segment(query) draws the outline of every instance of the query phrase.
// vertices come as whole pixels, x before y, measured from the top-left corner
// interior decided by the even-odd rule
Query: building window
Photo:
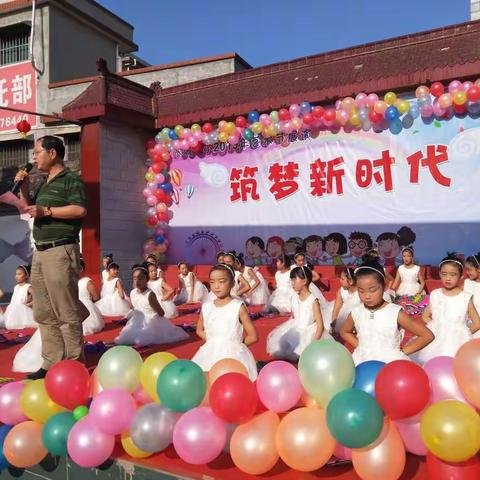
[[[66,148],[65,164],[69,169],[79,174],[80,174],[80,162],[81,158],[80,153],[80,134],[72,134],[70,135],[65,135],[64,138],[65,150]]]
[[[0,66],[22,62],[29,59],[29,42],[30,28],[22,25],[22,26],[13,28],[3,29],[0,33]]]

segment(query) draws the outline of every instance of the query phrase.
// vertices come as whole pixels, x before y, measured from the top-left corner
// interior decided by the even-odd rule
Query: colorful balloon
[[[10,425],[0,425],[0,472],[5,469],[9,467],[9,464],[6,458],[5,458],[3,446],[4,445],[4,441],[6,437],[9,432],[13,427]]]
[[[466,399],[478,408],[480,408],[480,339],[474,339],[466,343],[458,350],[454,359],[454,371],[457,382],[462,392]]]
[[[380,371],[385,365],[385,363],[378,361],[372,360],[361,363],[355,367],[355,380],[353,386],[354,389],[362,390],[370,395],[375,398],[375,381]]]
[[[42,435],[43,424],[32,421],[27,421],[15,425],[6,435],[3,445],[3,453],[8,463],[18,468],[28,468],[33,466],[42,461],[48,452],[42,441]]]
[[[420,430],[420,423],[409,422],[398,420],[394,422],[401,437],[404,443],[406,450],[411,453],[417,455],[421,456],[425,456],[428,451],[423,442],[421,437]]]
[[[0,389],[0,422],[9,425],[14,425],[28,420],[28,417],[23,412],[20,403],[21,394],[25,387],[24,382],[12,382],[3,385]]]
[[[63,412],[52,416],[45,424],[42,431],[42,440],[45,447],[51,454],[62,456],[67,455],[67,444],[68,436],[76,421],[71,412]]]
[[[44,379],[39,379],[27,383],[20,396],[20,405],[24,414],[29,418],[35,422],[44,423],[52,416],[65,410],[64,408],[58,405],[50,399],[45,388],[45,384]]]
[[[164,367],[178,358],[176,356],[168,352],[158,352],[147,357],[141,367],[140,374],[140,381],[143,387],[150,397],[157,402],[160,402],[157,391],[157,384],[159,376]]]
[[[146,458],[152,455],[152,453],[144,451],[140,449],[134,444],[132,439],[130,436],[129,432],[123,432],[121,435],[121,443],[124,450],[130,457],[135,458]]]
[[[480,477],[480,460],[478,455],[464,462],[452,463],[454,462],[446,462],[436,457],[430,452],[427,455],[427,459],[426,463],[427,467],[428,478],[438,480],[478,480]]]
[[[317,408],[310,408],[309,407],[296,409],[287,414],[281,421],[277,431],[276,440],[277,451],[282,459],[290,468],[304,472],[314,471],[322,467],[330,458],[334,451],[336,443],[327,426],[325,415],[325,411]]]
[[[213,365],[208,373],[208,381],[211,386],[220,376],[221,376],[227,373],[231,373],[235,372],[243,375],[248,378],[248,373],[246,367],[242,363],[234,359],[226,358],[220,360]]]

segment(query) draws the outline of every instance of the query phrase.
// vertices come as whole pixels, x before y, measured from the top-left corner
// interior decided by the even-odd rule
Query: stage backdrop
[[[340,265],[355,262],[368,248],[377,247],[385,265],[399,264],[402,246],[413,245],[419,262],[426,264],[436,264],[448,250],[468,255],[480,249],[480,119],[464,117],[426,124],[420,119],[415,120],[412,126],[395,135],[390,132],[305,132],[303,141],[294,134],[264,146],[258,141],[238,146],[236,151],[212,151],[201,158],[175,158],[171,167],[182,173],[182,185],[177,190],[178,203],[172,206],[174,215],[169,228],[169,263],[184,260],[197,264],[212,263],[218,250],[233,250],[244,253],[247,264],[272,264],[281,252],[293,253],[298,247],[304,249],[312,263]]]

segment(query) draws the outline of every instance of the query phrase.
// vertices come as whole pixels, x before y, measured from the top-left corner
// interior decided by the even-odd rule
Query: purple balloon
[[[226,424],[212,413],[212,409],[205,407],[196,407],[183,414],[176,424],[173,434],[173,445],[178,455],[187,463],[199,465],[208,463],[212,461],[221,454],[226,442],[227,434]]]
[[[426,456],[428,451],[422,440],[420,433],[420,423],[412,423],[400,421],[393,421],[398,430],[407,451],[413,454],[421,456]]]
[[[94,398],[90,407],[89,415],[90,419],[100,431],[106,434],[113,435],[119,434],[128,429],[135,414],[136,410],[136,402],[127,390],[113,388],[102,391]]]
[[[454,358],[447,356],[438,356],[426,362],[423,367],[430,380],[431,388],[431,403],[435,403],[443,400],[454,399],[468,404],[468,402],[463,395],[457,383],[454,373]]]
[[[300,381],[297,369],[289,363],[284,361],[273,361],[264,366],[259,374],[256,382],[259,399],[266,408],[276,413],[285,412],[291,409],[297,404],[301,397],[303,392],[303,388]]]
[[[25,416],[20,406],[20,397],[25,385],[21,382],[12,382],[6,384],[0,388],[0,422],[7,425],[14,425],[29,420],[29,418]]]
[[[88,415],[76,423],[71,430],[68,436],[67,447],[68,453],[74,462],[80,466],[87,468],[99,466],[107,460],[112,455],[115,444],[115,436],[102,433],[90,419]]]

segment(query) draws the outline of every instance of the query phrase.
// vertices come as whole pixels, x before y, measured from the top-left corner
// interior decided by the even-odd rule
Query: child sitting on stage
[[[197,352],[192,359],[205,371],[209,371],[212,366],[221,359],[230,358],[238,360],[246,367],[250,379],[254,381],[257,376],[256,362],[248,347],[258,341],[257,333],[248,313],[247,309],[241,300],[232,298],[231,291],[234,285],[235,273],[229,265],[220,264],[214,266],[210,272],[209,278],[210,288],[215,296],[215,300],[203,304],[199,320],[197,324],[197,335],[206,342]]]
[[[276,287],[271,296],[265,308],[265,312],[284,313],[291,313],[291,303],[292,297],[295,293],[292,287],[290,277],[291,265],[291,261],[289,256],[283,253],[276,261],[277,272],[275,274],[275,281]]]
[[[238,270],[249,284],[250,290],[245,295],[245,300],[248,305],[256,306],[257,305],[264,305],[268,302],[269,296],[269,291],[267,283],[260,271],[251,267],[245,265],[243,255],[239,255],[237,264]]]
[[[130,297],[134,309],[127,316],[128,322],[115,340],[117,344],[141,346],[157,344],[161,344],[179,342],[190,337],[183,329],[172,324],[168,319],[164,318],[164,311],[158,302],[155,294],[147,287],[148,279],[148,271],[147,264],[141,264],[132,266],[132,276],[134,288],[131,292]]]
[[[175,305],[201,303],[205,301],[208,295],[208,291],[204,284],[197,278],[186,262],[180,262],[178,265],[180,290],[174,300]]]
[[[290,272],[290,276],[292,287],[295,292],[291,300],[291,304],[292,318],[271,331],[267,340],[267,352],[274,357],[294,361],[298,360],[302,352],[313,340],[317,340],[321,338],[332,338],[324,328],[323,318],[318,300],[309,290],[309,286],[312,280],[312,271],[306,267],[301,267],[296,267]]]
[[[463,289],[465,292],[470,293],[473,297],[473,302],[476,310],[480,315],[480,252],[475,255],[472,255],[468,257],[465,263],[465,270],[467,277],[464,282]],[[480,330],[475,332],[473,336],[475,338],[480,338]]]
[[[32,306],[32,288],[29,282],[30,273],[31,269],[30,265],[21,265],[16,268],[15,275],[16,284],[14,290],[10,303],[5,312],[5,328],[9,330],[31,328],[37,328],[38,324],[34,320]]]
[[[92,280],[88,277],[84,276],[85,266],[83,259],[80,262],[82,270],[81,277],[78,282],[79,299],[87,309],[90,315],[83,321],[83,335],[90,335],[101,331],[104,327],[104,320],[100,311],[94,302],[98,301],[99,296]]]
[[[355,307],[361,304],[361,302],[355,282],[354,269],[349,267],[348,267],[340,273],[340,285],[341,287],[337,292],[332,315],[332,326],[337,333],[339,333],[342,326],[345,322],[348,316]]]
[[[233,269],[235,277],[234,278],[234,286],[231,293],[232,297],[241,299],[245,295],[249,293],[251,289],[249,283],[240,271],[239,266],[240,268],[239,260],[235,251],[231,251],[224,254],[223,259],[225,264],[230,266]]]
[[[132,309],[126,297],[124,289],[121,281],[118,277],[119,269],[119,265],[113,261],[107,265],[108,276],[102,285],[101,294],[101,299],[95,304],[103,315],[113,317],[123,317]]]
[[[165,317],[170,319],[178,317],[178,312],[174,303],[171,299],[174,293],[174,289],[161,278],[158,277],[158,270],[155,264],[148,263],[148,267],[149,277],[148,286],[155,294],[160,305],[164,312]]]
[[[369,360],[375,360],[387,363],[398,359],[409,360],[408,355],[420,350],[433,340],[434,336],[422,323],[411,318],[397,305],[386,302],[383,296],[386,282],[384,268],[377,262],[371,262],[362,265],[355,270],[355,278],[359,296],[362,303],[354,308],[341,328],[340,333],[344,341],[355,348],[352,356],[356,365]],[[403,338],[402,329],[408,330],[418,337],[401,349],[401,342]]]

